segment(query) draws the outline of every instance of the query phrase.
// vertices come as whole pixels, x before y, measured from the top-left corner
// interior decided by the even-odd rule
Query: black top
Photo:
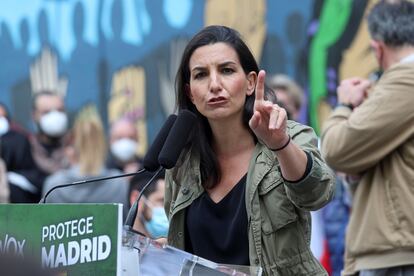
[[[241,265],[250,265],[249,258],[248,231],[248,225],[245,201],[246,174],[220,202],[216,203],[210,198],[207,192],[205,192],[191,204],[187,210],[185,228],[185,251],[218,263]]]
[[[11,130],[0,137],[0,156],[4,161],[7,171],[16,173],[24,177],[39,190],[35,193],[27,191],[23,189],[15,183],[9,181],[10,195],[10,203],[37,203],[40,199],[40,194],[45,177],[45,176],[37,167],[33,158],[30,143],[27,137],[23,134],[15,130]]]

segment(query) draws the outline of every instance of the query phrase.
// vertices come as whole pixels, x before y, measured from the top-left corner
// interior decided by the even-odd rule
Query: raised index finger
[[[265,76],[266,74],[264,70],[260,70],[258,75],[255,92],[255,100],[258,101],[263,101],[264,99],[264,90]]]

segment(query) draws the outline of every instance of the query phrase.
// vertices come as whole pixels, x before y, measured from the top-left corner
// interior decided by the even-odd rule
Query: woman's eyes
[[[234,73],[236,71],[233,68],[225,67],[221,69],[221,73],[226,75]],[[200,71],[202,72],[196,72],[198,73],[194,74],[194,79],[200,79],[206,77],[208,74],[208,72]]]
[[[194,79],[198,79],[202,78],[207,75],[206,72],[199,72],[194,75]]]
[[[230,74],[234,72],[233,68],[223,68],[222,71],[224,74]]]

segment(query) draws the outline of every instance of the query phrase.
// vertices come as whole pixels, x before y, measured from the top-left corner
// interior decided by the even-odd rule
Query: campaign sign
[[[38,259],[43,267],[58,269],[64,275],[120,275],[120,249],[122,230],[122,205],[118,204],[2,204],[0,208],[0,253],[15,254],[19,256],[29,256]]]

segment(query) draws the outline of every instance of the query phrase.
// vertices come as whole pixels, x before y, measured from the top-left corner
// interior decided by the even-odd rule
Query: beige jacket
[[[414,264],[414,80],[414,62],[409,63],[400,63],[393,66],[384,73],[367,100],[353,111],[345,107],[337,107],[326,123],[322,135],[322,152],[328,164],[336,170],[350,174],[360,174],[362,178],[356,189],[354,194],[352,211],[346,239],[345,275],[351,275],[362,269],[374,269],[401,265]]]

